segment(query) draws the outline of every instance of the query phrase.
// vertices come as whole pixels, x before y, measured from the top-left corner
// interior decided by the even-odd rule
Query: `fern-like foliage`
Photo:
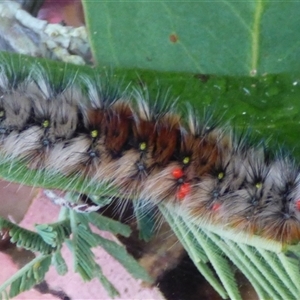
[[[11,242],[16,243],[18,247],[21,247],[31,251],[41,253],[36,258],[26,265],[4,283],[0,287],[0,299],[8,299],[17,295],[22,292],[31,288],[42,281],[51,264],[56,268],[58,274],[63,275],[67,273],[68,268],[64,259],[61,254],[60,250],[65,243],[72,250],[74,261],[74,270],[80,274],[84,281],[89,281],[94,278],[98,278],[110,296],[114,297],[118,295],[118,291],[115,288],[104,275],[100,266],[96,263],[92,248],[96,247],[100,245],[113,256],[135,277],[150,282],[152,281],[145,270],[127,253],[124,247],[114,242],[105,239],[92,232],[89,225],[94,225],[103,230],[109,231],[115,234],[121,234],[128,237],[130,234],[130,228],[126,225],[95,213],[79,213],[71,209],[62,208],[59,221],[51,224],[43,224],[35,225],[36,232],[25,229],[7,220],[0,218],[0,230],[7,230],[11,237]],[[75,203],[76,199],[72,199],[71,195],[68,195],[68,200]],[[72,239],[69,238],[72,232]]]
[[[18,246],[18,247],[35,252],[39,252],[43,254],[49,254],[56,250],[56,246],[53,247],[52,245],[48,243],[44,240],[43,236],[37,233],[23,228],[7,220],[0,218],[0,230],[8,230],[9,234],[11,237],[10,241]]]
[[[170,205],[166,206],[160,205],[160,210],[195,264],[199,271],[214,288],[222,298],[241,299],[235,276],[236,269],[240,270],[248,279],[261,299],[284,299],[297,300],[300,296],[300,288],[298,283],[300,275],[299,262],[299,246],[292,246],[283,248],[281,244],[256,237],[245,236],[241,233],[237,234],[234,230],[225,229],[204,223],[200,226]],[[41,253],[35,259],[21,269],[3,284],[0,287],[0,299],[7,299],[31,288],[42,281],[50,265],[54,265],[59,274],[64,275],[68,269],[60,250],[65,242],[73,253],[75,271],[87,282],[97,277],[112,298],[117,296],[118,292],[105,276],[96,261],[92,251],[94,247],[100,246],[117,260],[135,277],[151,283],[151,279],[147,273],[126,251],[124,247],[93,232],[90,227],[92,225],[115,234],[121,234],[128,237],[130,233],[130,227],[93,212],[89,213],[80,213],[68,208],[63,208],[58,221],[51,224],[43,224],[35,225],[36,232],[25,229],[7,220],[0,218],[0,230],[7,230],[11,237],[11,241],[21,247],[31,251]]]
[[[103,284],[111,298],[118,295],[118,293],[114,286],[111,284],[103,274],[100,266],[96,263],[94,255],[91,249],[97,246],[97,243],[93,233],[91,231],[86,220],[79,215],[73,212],[70,212],[70,216],[73,235],[72,239],[68,245],[71,250],[73,254],[74,260],[74,270],[80,274],[84,281],[89,281],[97,277]]]
[[[228,230],[224,231],[223,228],[206,225],[201,226],[197,225],[189,218],[185,218],[175,209],[171,207],[166,207],[161,205],[160,209],[186,250],[200,272],[215,289],[223,299],[242,299],[235,279],[233,265],[245,275],[253,286],[257,293],[260,299],[281,299],[298,300],[300,297],[300,289],[299,280],[300,276],[299,259],[299,246],[294,246],[283,249],[281,244],[267,240],[254,237],[244,236],[233,231]],[[214,273],[207,267],[207,262],[210,262],[216,272]]]
[[[44,224],[36,225],[35,227],[38,233],[44,241],[46,243],[54,248],[61,247],[65,240],[70,236],[71,232],[70,221],[67,219],[51,224]]]
[[[13,297],[24,291],[28,290],[42,281],[52,262],[60,274],[65,273],[61,266],[65,265],[59,251],[65,241],[69,236],[71,232],[70,229],[69,220],[66,220],[51,224],[36,225],[37,233],[23,228],[7,220],[0,218],[0,230],[7,230],[11,237],[10,241],[19,247],[34,252],[40,252],[39,256],[26,265],[3,284],[0,286],[0,293],[4,298]],[[10,285],[9,293],[7,293],[7,289]]]
[[[5,298],[3,299],[8,299],[14,297],[23,292],[30,289],[35,285],[41,282],[44,278],[51,264],[51,254],[47,255],[40,255],[27,264],[4,283],[0,286],[0,299]],[[10,288],[9,292],[6,290],[9,286]]]

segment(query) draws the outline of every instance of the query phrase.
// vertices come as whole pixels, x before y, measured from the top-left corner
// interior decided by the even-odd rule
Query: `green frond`
[[[108,231],[114,234],[119,234],[128,238],[131,232],[131,231],[130,227],[114,220],[96,213],[93,212],[88,214],[84,214],[83,217],[92,224],[101,230],[106,231]]]
[[[128,226],[95,213],[78,213],[71,209],[62,207],[59,219],[59,221],[51,224],[43,224],[35,225],[37,232],[30,231],[22,228],[0,217],[0,229],[8,229],[11,236],[11,241],[24,248],[36,252],[41,252],[45,256],[40,256],[38,261],[36,258],[20,270],[3,285],[0,294],[2,298],[8,298],[12,295],[16,295],[42,281],[51,263],[56,269],[58,274],[63,275],[67,273],[68,269],[65,261],[61,254],[60,249],[65,242],[72,251],[74,260],[74,270],[80,274],[84,281],[88,281],[97,277],[112,298],[119,294],[115,288],[104,275],[100,266],[96,263],[94,254],[91,249],[100,245],[123,264],[135,277],[150,282],[151,280],[145,270],[126,252],[125,248],[114,242],[102,238],[100,243],[97,235],[92,232],[89,225],[92,224],[103,230],[107,230],[115,234],[121,234],[124,236],[129,236],[131,231]],[[76,202],[74,198],[69,193],[67,201]],[[9,295],[5,289],[11,286]]]
[[[93,252],[92,253],[91,248],[96,246],[96,242],[93,235],[89,234],[88,229],[88,225],[86,221],[82,222],[79,220],[79,216],[75,212],[71,211],[70,216],[72,235],[72,239],[67,244],[73,253],[74,259],[74,270],[80,274],[85,281],[89,281],[95,277],[96,264]]]
[[[197,268],[202,275],[211,285],[219,294],[223,299],[227,299],[228,295],[225,289],[213,272],[207,264],[209,260],[204,250],[200,245],[195,243],[195,238],[193,234],[189,230],[187,226],[182,222],[178,222],[177,215],[174,219],[174,216],[162,207],[161,206],[161,211],[171,227],[174,232],[184,247]]]
[[[29,230],[23,228],[5,219],[0,217],[0,229],[8,229],[9,233],[11,237],[10,241],[13,243],[16,243],[17,246],[34,252],[39,252],[45,254],[49,254],[54,251],[55,251],[55,247],[53,247],[49,244],[44,241],[44,240],[39,234]]]
[[[97,242],[97,244],[101,246],[104,250],[121,263],[126,270],[134,277],[138,279],[142,279],[144,281],[152,283],[153,281],[144,268],[141,267],[138,263],[132,256],[128,254],[124,246],[122,246],[114,242],[104,238],[99,235],[94,235],[95,239]]]
[[[234,277],[234,273],[232,268],[228,261],[224,256],[222,252],[222,241],[219,241],[219,243],[214,243],[212,239],[201,230],[198,230],[198,234],[195,237],[196,241],[205,252],[208,258],[225,289],[227,292],[230,299],[241,299],[235,278]],[[191,228],[191,226],[193,225],[189,224]]]
[[[71,246],[76,258],[75,261],[75,269],[82,273],[82,274],[86,280],[91,280],[95,275],[95,270],[99,268],[94,260],[94,256],[91,250],[92,247],[100,246],[113,257],[121,263],[134,277],[148,282],[152,282],[152,280],[144,269],[137,262],[132,256],[128,254],[125,248],[115,242],[106,239],[92,232],[89,227],[88,222],[89,218],[82,214],[77,214],[71,211],[71,223],[73,235]],[[110,224],[116,225],[115,221]]]
[[[299,277],[299,257],[297,262],[295,259],[295,258],[287,256],[289,255],[288,251],[285,255],[285,253],[278,253],[278,255],[277,255],[280,262],[283,270],[285,270],[286,275],[287,273],[287,278],[288,278],[293,282],[294,286],[298,287],[298,292],[300,296]]]
[[[68,268],[66,263],[59,250],[58,250],[53,254],[51,263],[55,268],[58,274],[62,276],[66,274],[68,272]]]
[[[45,242],[54,248],[61,248],[62,244],[64,243],[65,239],[69,237],[71,233],[70,220],[66,219],[64,220],[50,224],[43,224],[35,225],[37,232],[42,238]]]
[[[82,215],[71,211],[70,216],[72,232],[72,239],[69,243],[68,241],[67,244],[73,253],[74,261],[74,270],[79,273],[84,280],[89,281],[94,278],[98,278],[101,283],[111,297],[114,297],[118,295],[117,291],[114,287],[103,274],[100,266],[96,263],[94,255],[91,248],[97,246],[97,242],[95,238],[95,234],[93,234],[89,227],[87,219]]]
[[[279,286],[279,291],[282,291],[281,286],[282,283],[284,283],[283,286],[287,287],[291,293],[291,297],[293,297],[298,298],[300,289],[295,285],[286,272],[286,270],[282,265],[278,255],[272,252],[264,250],[265,249],[255,248],[258,253],[257,255],[267,263],[271,273],[271,271],[275,272],[273,276],[269,278],[271,284],[273,282],[275,286]]]
[[[105,276],[102,271],[101,267],[98,264],[96,267],[96,276],[103,286],[108,293],[110,297],[114,298],[118,296],[119,296],[119,294],[117,290],[115,288]]]
[[[17,272],[10,278],[0,286],[0,295],[7,296],[7,292],[6,291],[8,287],[10,287],[8,295],[9,295],[9,298],[15,297],[17,295],[25,291],[31,289],[35,285],[39,283],[43,280],[46,273],[49,269],[51,262],[51,255],[40,255],[27,264]]]
[[[260,238],[252,237],[248,238],[242,235],[230,233],[225,234],[223,229],[216,226],[204,225],[200,227],[194,224],[192,220],[181,216],[175,209],[161,205],[160,209],[173,230],[202,274],[216,290],[222,298],[241,299],[234,275],[234,270],[230,267],[229,260],[247,277],[256,291],[260,299],[290,299],[298,300],[300,295],[299,277],[300,273],[299,268],[299,258],[296,253],[299,252],[299,246],[293,246],[286,249],[278,243]],[[209,262],[210,262],[218,277],[211,273],[214,277],[208,276],[207,271],[201,264]],[[218,278],[222,284],[221,289],[218,283]],[[256,244],[260,240],[260,245]]]

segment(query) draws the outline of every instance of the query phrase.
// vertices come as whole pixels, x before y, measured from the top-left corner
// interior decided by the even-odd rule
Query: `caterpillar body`
[[[277,155],[271,160],[262,147],[247,146],[243,138],[237,139],[229,128],[224,129],[210,124],[205,120],[199,120],[196,113],[190,111],[188,117],[184,119],[170,107],[159,106],[157,101],[152,101],[139,91],[120,93],[98,80],[84,78],[80,84],[72,81],[55,86],[51,83],[44,70],[40,67],[27,76],[12,75],[3,67],[0,73],[0,111],[1,159],[8,161],[19,159],[25,162],[29,168],[63,174],[67,176],[75,174],[94,181],[111,185],[119,189],[124,198],[131,199],[135,198],[143,200],[145,204],[155,205],[161,202],[180,206],[197,222],[198,217],[205,221],[218,224],[285,243],[294,243],[300,241],[300,178],[299,169],[294,160],[284,155]]]

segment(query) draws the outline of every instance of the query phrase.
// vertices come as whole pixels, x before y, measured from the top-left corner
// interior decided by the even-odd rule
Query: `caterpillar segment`
[[[282,155],[278,155],[271,161],[262,147],[249,146],[241,139],[236,139],[230,129],[215,125],[209,126],[207,120],[199,120],[196,113],[190,112],[186,120],[174,111],[173,105],[159,107],[157,99],[152,103],[141,93],[116,93],[117,89],[102,84],[100,79],[96,80],[85,78],[78,83],[74,80],[55,87],[42,69],[25,76],[15,76],[13,81],[2,68],[0,75],[0,132],[1,140],[0,149],[2,159],[8,161],[19,159],[25,162],[30,169],[39,169],[68,176],[76,174],[95,182],[111,184],[119,189],[125,199],[140,199],[147,204],[156,205],[163,202],[182,207],[195,221],[200,220],[234,228],[241,231],[286,243],[292,243],[300,241],[300,183],[299,168],[293,160]]]

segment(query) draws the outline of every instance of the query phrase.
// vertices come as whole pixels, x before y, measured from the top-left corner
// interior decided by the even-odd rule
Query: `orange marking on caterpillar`
[[[299,212],[300,210],[300,199],[296,201],[296,207]]]

